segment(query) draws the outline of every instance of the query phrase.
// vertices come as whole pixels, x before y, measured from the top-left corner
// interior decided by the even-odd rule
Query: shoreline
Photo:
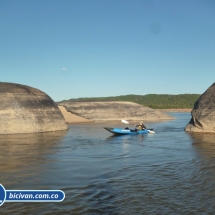
[[[182,108],[178,109],[157,109],[165,112],[190,112],[193,110],[190,108],[191,109],[187,108],[183,108],[185,109]]]
[[[64,117],[65,121],[69,124],[78,123],[89,123],[94,122],[94,121],[86,119],[77,115],[73,114],[70,112],[69,112],[65,109],[66,108],[62,106],[58,106],[58,108],[59,108],[61,112]]]

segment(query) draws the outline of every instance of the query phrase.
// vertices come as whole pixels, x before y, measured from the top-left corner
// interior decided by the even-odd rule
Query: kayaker
[[[142,121],[138,124],[140,125],[135,125],[135,127],[138,127],[138,130],[145,130],[146,128]]]

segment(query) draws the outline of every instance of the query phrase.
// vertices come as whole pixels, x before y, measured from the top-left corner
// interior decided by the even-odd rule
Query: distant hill
[[[193,106],[196,101],[200,96],[200,94],[180,94],[176,95],[162,94],[148,94],[146,95],[126,95],[111,97],[101,97],[81,98],[65,100],[61,101],[63,102],[67,102],[65,101],[72,102],[80,102],[101,101],[128,101],[133,102],[156,109],[161,109],[182,108],[193,108]]]

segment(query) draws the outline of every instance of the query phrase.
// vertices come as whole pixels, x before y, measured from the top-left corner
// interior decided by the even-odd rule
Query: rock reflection
[[[3,172],[21,172],[27,168],[32,168],[32,166],[36,166],[45,162],[51,161],[45,155],[57,153],[56,152],[59,146],[61,140],[65,135],[67,131],[58,131],[56,132],[39,133],[33,134],[29,134],[7,135],[0,135],[0,170]]]
[[[189,135],[192,139],[192,145],[197,149],[199,153],[209,157],[215,156],[215,134],[205,133],[189,133]]]

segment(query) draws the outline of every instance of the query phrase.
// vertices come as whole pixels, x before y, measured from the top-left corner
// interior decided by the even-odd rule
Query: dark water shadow
[[[106,138],[106,140],[111,139],[123,139],[121,140],[125,139],[129,139],[130,137],[130,135],[117,135],[114,134],[110,135],[110,136]]]
[[[186,133],[191,137],[192,143],[193,147],[194,146],[198,153],[199,153],[205,156],[210,157],[215,157],[215,134],[205,133]]]
[[[106,138],[106,141],[112,141],[114,143],[122,143],[126,141],[129,143],[129,141],[133,142],[134,141],[143,141],[146,136],[145,135],[147,134],[139,134],[135,135],[137,134],[129,135],[114,135],[114,134]]]

